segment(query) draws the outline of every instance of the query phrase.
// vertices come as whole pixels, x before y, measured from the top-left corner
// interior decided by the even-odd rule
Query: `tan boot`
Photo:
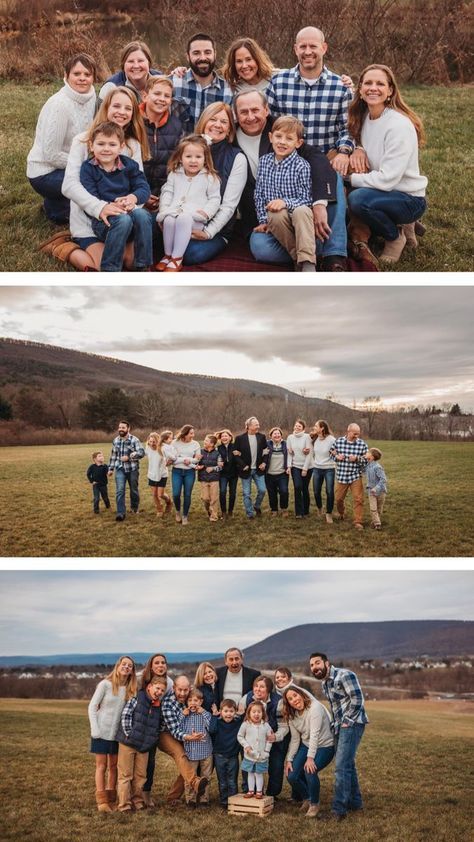
[[[380,257],[380,261],[387,263],[395,263],[399,260],[407,242],[403,229],[399,229],[399,237],[393,241],[385,241],[384,249]]]
[[[303,800],[299,809],[306,814],[306,812],[309,808],[310,807],[310,803],[309,800]]]
[[[332,514],[326,513],[326,521],[328,524],[332,524],[333,523],[333,519]]]
[[[310,804],[308,810],[305,814],[305,817],[316,817],[319,811],[319,804],[315,805],[316,804]]]
[[[115,811],[117,808],[117,790],[115,789],[107,789],[106,791],[108,798],[108,802],[112,811]]]
[[[96,791],[96,801],[97,807],[99,812],[112,812],[109,802],[107,791]]]
[[[402,225],[402,229],[405,235],[406,239],[407,246],[415,250],[418,246],[418,242],[415,231],[415,222],[408,224]]]

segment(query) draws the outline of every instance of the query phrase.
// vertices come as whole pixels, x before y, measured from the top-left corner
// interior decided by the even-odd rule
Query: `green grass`
[[[474,545],[471,486],[473,470],[474,445],[468,443],[402,442],[370,442],[381,447],[389,485],[383,529],[380,533],[368,528],[359,534],[352,528],[350,500],[347,520],[330,526],[316,516],[314,506],[308,519],[295,521],[290,497],[291,516],[286,520],[271,518],[265,498],[262,518],[248,522],[244,514],[240,487],[233,519],[210,524],[205,516],[197,481],[194,487],[189,526],[176,525],[172,514],[159,521],[155,516],[146,477],[146,464],[142,465],[140,479],[142,513],[138,516],[129,515],[124,523],[116,523],[114,507],[98,516],[92,513],[91,489],[85,475],[92,451],[101,447],[108,455],[109,443],[98,444],[0,448],[0,468],[4,489],[8,491],[2,510],[0,532],[3,556],[110,556],[114,557],[193,556],[303,557],[388,556],[471,556]],[[368,506],[365,502],[365,524],[369,526]],[[114,502],[114,483],[112,479],[109,495]]]
[[[7,842],[77,842],[98,842],[143,842],[150,839],[198,842],[206,838],[218,842],[284,842],[291,840],[336,839],[336,830],[307,819],[288,803],[289,790],[286,784],[273,813],[264,819],[223,815],[216,805],[217,785],[214,777],[211,784],[211,809],[190,815],[182,806],[172,809],[162,803],[176,772],[173,762],[159,751],[153,789],[159,807],[137,815],[99,814],[94,804],[93,758],[88,754],[89,732],[85,702],[1,699],[0,706],[4,768],[0,783],[2,802],[2,841]],[[365,805],[364,813],[350,816],[342,828],[344,837],[368,842],[458,842],[471,838],[473,817],[471,756],[474,748],[472,720],[469,703],[412,702],[368,703],[370,721],[358,752],[357,763]],[[322,772],[321,805],[330,807],[334,768],[332,764]]]
[[[428,144],[421,154],[422,171],[429,177],[428,211],[424,217],[428,230],[416,254],[407,252],[393,270],[398,271],[470,271],[473,267],[472,237],[468,208],[471,195],[467,185],[472,165],[469,127],[472,108],[472,87],[461,88],[411,87],[404,91],[408,102],[422,117],[426,125]],[[1,239],[4,256],[2,267],[4,271],[64,271],[67,267],[51,258],[36,253],[35,248],[55,230],[41,212],[41,199],[31,188],[25,176],[27,154],[32,145],[38,112],[48,97],[58,89],[59,84],[41,86],[5,82],[0,84],[3,118],[0,133],[0,153],[3,171],[0,192]]]

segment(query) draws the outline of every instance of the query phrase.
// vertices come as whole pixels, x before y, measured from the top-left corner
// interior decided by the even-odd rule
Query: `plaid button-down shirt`
[[[273,116],[291,115],[297,118],[303,123],[305,130],[305,142],[311,145],[318,146],[326,153],[332,149],[347,146],[352,151],[355,145],[347,129],[348,105],[352,98],[351,90],[343,85],[341,78],[324,67],[315,85],[308,85],[300,73],[299,64],[293,68],[278,72],[272,78],[266,91],[270,111]]]
[[[221,101],[231,105],[233,97],[232,90],[223,78],[214,73],[212,82],[203,88],[195,79],[191,69],[189,69],[181,79],[175,75],[170,76],[174,89],[174,97],[183,100],[189,107],[190,114],[189,119],[186,125],[186,131],[192,132],[202,112],[208,105],[217,101]]]
[[[330,706],[332,717],[332,722],[331,726],[335,734],[339,733],[341,725],[365,724],[369,722],[364,706],[364,697],[356,674],[349,670],[331,665],[329,675],[322,683],[322,688]]]
[[[191,734],[192,732],[201,733],[205,733],[205,739],[201,740],[184,741],[183,745],[188,759],[192,761],[203,760],[210,756],[213,752],[212,740],[209,734],[209,730],[211,719],[211,714],[205,710],[203,714],[190,712],[187,716],[182,715],[182,729],[185,734]]]
[[[122,729],[126,736],[129,736],[133,728],[134,712],[138,702],[138,697],[134,696],[128,701],[123,709],[121,716],[121,723]]]
[[[138,460],[144,457],[145,451],[140,441],[136,436],[130,434],[123,438],[116,436],[112,443],[112,448],[108,468],[111,472],[115,469],[122,469],[125,473],[129,473],[134,470],[138,470],[139,466]],[[125,455],[129,457],[128,461],[123,462],[121,457]]]
[[[335,462],[336,468],[336,477],[338,482],[344,484],[349,484],[360,478],[366,469],[367,461],[364,457],[368,450],[368,446],[363,440],[359,438],[350,443],[345,436],[338,437],[329,453],[331,459]],[[344,455],[344,460],[337,460],[336,455]],[[356,461],[349,461],[349,456],[356,456]]]
[[[290,155],[278,162],[273,152],[260,157],[256,178],[256,184],[254,196],[257,215],[259,223],[265,223],[267,219],[266,205],[273,199],[283,199],[289,212],[302,205],[312,206],[311,191],[311,169],[309,163],[298,155],[295,149]]]
[[[162,720],[160,730],[166,730],[176,739],[182,742],[184,737],[185,731],[183,727],[183,709],[186,705],[179,702],[173,692],[168,695],[165,695],[162,700]]]

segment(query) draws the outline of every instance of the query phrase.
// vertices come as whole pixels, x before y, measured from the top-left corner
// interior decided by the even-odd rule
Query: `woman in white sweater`
[[[294,501],[296,518],[301,518],[309,515],[310,502],[309,485],[312,474],[312,461],[313,444],[310,435],[305,432],[306,422],[299,417],[294,424],[293,433],[287,436],[288,466],[291,470],[291,474],[294,486]]]
[[[172,470],[172,488],[173,500],[176,511],[176,522],[187,526],[192,492],[196,475],[196,467],[201,456],[199,443],[194,440],[195,432],[193,425],[185,424],[176,435],[173,445],[175,453]],[[181,496],[183,496],[183,507],[181,513]]]
[[[388,66],[375,64],[367,66],[361,75],[357,90],[349,108],[348,129],[358,145],[350,160],[353,173],[349,178],[353,189],[348,197],[349,208],[352,215],[369,227],[371,232],[384,238],[386,243],[380,259],[389,263],[398,261],[407,242],[416,248],[414,224],[424,213],[426,206],[425,197],[427,178],[419,173],[418,147],[424,143],[424,132],[421,120],[403,101],[393,73]]]
[[[285,770],[289,783],[303,799],[301,808],[309,818],[317,815],[319,808],[320,784],[318,773],[330,763],[334,756],[334,738],[331,730],[329,714],[323,705],[300,688],[291,686],[285,690],[283,697],[284,714],[289,724],[291,738],[285,762]]]
[[[323,517],[322,490],[324,482],[326,486],[326,519],[327,523],[333,523],[332,513],[334,505],[335,467],[334,461],[330,459],[329,451],[334,444],[336,439],[332,433],[327,422],[323,420],[318,420],[313,429],[314,438],[313,441],[313,460],[314,464],[313,473],[313,487],[316,505],[319,515]]]
[[[118,743],[115,739],[120,722],[122,711],[127,701],[137,694],[137,681],[134,661],[129,656],[121,656],[110,674],[98,684],[88,708],[88,712],[91,730],[91,751],[96,757],[95,781],[96,787],[96,803],[100,812],[111,812],[116,799]]]
[[[67,224],[69,220],[69,202],[63,195],[61,190],[69,152],[74,137],[89,126],[93,118],[96,104],[96,96],[94,85],[96,78],[96,64],[88,54],[80,53],[69,59],[65,66],[64,85],[58,92],[49,98],[42,108],[37,123],[34,144],[27,157],[27,176],[33,189],[44,198],[44,210],[47,217],[56,224]]]

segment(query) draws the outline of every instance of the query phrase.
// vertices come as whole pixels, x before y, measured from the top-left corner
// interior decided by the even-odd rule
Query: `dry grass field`
[[[142,512],[137,516],[129,516],[124,523],[115,523],[114,482],[110,484],[112,509],[97,516],[92,514],[91,489],[85,475],[92,451],[101,447],[108,458],[110,443],[35,447],[0,448],[0,468],[5,496],[0,527],[1,556],[74,557],[236,556],[263,557],[471,556],[474,544],[474,529],[470,490],[474,458],[474,444],[468,443],[370,441],[382,449],[389,486],[383,530],[379,532],[370,529],[367,503],[365,521],[367,528],[360,535],[352,528],[349,502],[347,520],[329,526],[315,515],[314,501],[309,519],[295,521],[290,497],[291,517],[272,519],[265,499],[262,518],[249,522],[244,515],[240,487],[233,519],[210,524],[204,514],[197,481],[194,487],[189,526],[176,525],[172,514],[160,521],[155,516],[146,477],[146,462],[142,463],[140,482]]]
[[[217,805],[217,785],[214,778],[211,785],[211,809],[190,814],[183,806],[173,809],[163,804],[165,794],[174,777],[174,766],[167,756],[158,753],[154,792],[158,802],[157,808],[136,815],[98,814],[94,804],[93,759],[88,753],[89,735],[85,702],[1,699],[0,714],[4,763],[0,784],[3,842],[98,842],[145,842],[155,839],[171,842],[212,840],[216,842],[286,842],[290,840],[332,840],[344,837],[367,842],[465,842],[472,837],[474,814],[472,798],[472,764],[474,744],[472,704],[464,702],[373,702],[368,705],[370,721],[358,752],[358,766],[365,803],[364,813],[350,816],[341,829],[305,818],[288,802],[289,790],[286,785],[272,815],[263,818],[222,815]],[[333,766],[322,772],[321,806],[330,806]]]

